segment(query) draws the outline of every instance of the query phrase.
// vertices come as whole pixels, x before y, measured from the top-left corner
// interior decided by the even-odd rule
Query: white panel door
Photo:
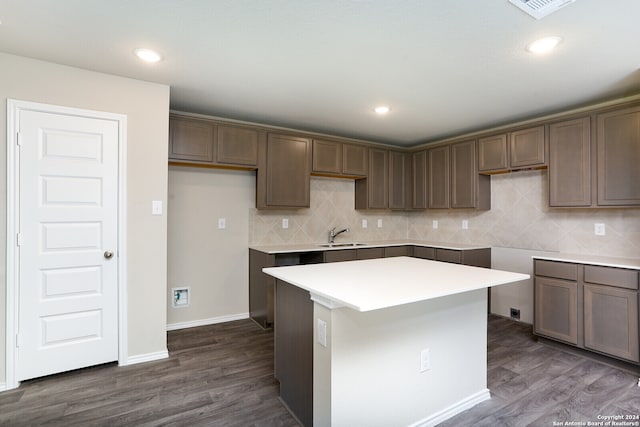
[[[19,269],[18,348],[16,364],[16,379],[22,380],[118,360],[118,263],[117,258],[118,214],[118,125],[116,121],[23,110],[19,120]]]

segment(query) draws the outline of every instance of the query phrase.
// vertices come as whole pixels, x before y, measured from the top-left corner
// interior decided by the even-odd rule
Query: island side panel
[[[313,322],[313,303],[310,298],[309,292],[280,280],[276,280],[275,295],[275,323],[274,327],[275,341],[275,376],[280,384],[280,397],[289,410],[300,422],[304,427],[311,427],[313,422],[313,341],[314,337]]]
[[[315,413],[314,426],[318,427],[330,425],[334,427],[359,425],[376,426],[403,425],[439,422],[460,412],[489,397],[486,380],[487,370],[487,298],[486,291],[482,289],[446,297],[369,312],[359,312],[344,308],[330,310],[328,347],[322,348],[314,341],[314,352],[317,362],[324,359],[324,363],[316,363],[314,377],[330,376],[330,384],[314,384],[314,401],[319,409],[329,407],[330,415]],[[427,347],[430,352],[430,371],[420,372],[420,352]],[[316,309],[314,323],[328,315]],[[330,355],[328,364],[324,352]],[[330,399],[330,406],[322,400]]]

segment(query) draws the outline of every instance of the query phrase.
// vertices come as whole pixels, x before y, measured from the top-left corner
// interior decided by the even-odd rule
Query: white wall
[[[173,308],[171,298],[167,298],[167,320],[169,329],[192,326],[248,317],[248,270],[249,212],[255,205],[255,172],[224,170],[216,170],[171,166],[169,170],[168,239],[168,293],[173,287],[190,286],[190,306]],[[218,218],[225,218],[226,229],[218,229]]]
[[[165,308],[166,288],[166,216],[151,216],[151,200],[161,200],[166,203],[167,187],[167,161],[169,90],[167,86],[118,77],[11,55],[0,53],[0,137],[6,147],[6,102],[7,98],[123,114],[127,116],[127,177],[127,202],[128,330],[128,352],[130,357],[153,354],[166,351],[166,312]],[[0,153],[0,242],[0,385],[5,380],[5,296],[6,268],[5,264],[6,220],[6,150],[2,149]]]
[[[464,402],[473,397],[483,400],[489,397],[486,375],[486,290],[480,290],[381,310],[359,312],[344,308],[331,310],[314,303],[314,325],[318,318],[328,322],[328,347],[323,346],[314,341],[314,426],[404,426],[416,423],[431,425],[436,421],[435,415],[449,409],[452,414],[464,409]],[[421,351],[429,348],[431,370],[420,372]]]
[[[552,209],[548,207],[547,171],[528,171],[492,176],[492,209],[488,211],[462,210],[430,210],[412,213],[384,211],[355,211],[354,206],[355,188],[352,180],[311,177],[311,205],[310,209],[262,211],[254,209],[255,180],[253,172],[230,172],[217,169],[202,169],[189,175],[193,194],[179,204],[170,199],[169,216],[169,263],[170,287],[182,282],[191,286],[194,293],[204,295],[230,288],[217,279],[213,283],[202,279],[211,275],[208,264],[193,265],[187,270],[172,260],[190,247],[197,252],[207,250],[216,258],[231,244],[238,248],[247,245],[310,243],[324,242],[329,227],[351,227],[351,232],[340,236],[344,241],[361,241],[410,238],[441,242],[483,244],[494,248],[494,268],[531,274],[533,265],[529,255],[542,251],[596,254],[640,258],[640,209]],[[169,308],[169,324],[204,321],[247,311],[237,305],[238,292],[247,288],[246,270],[232,262],[216,265],[216,277],[226,277],[237,284],[232,293],[216,295],[215,304],[191,310]],[[531,323],[533,307],[532,281],[501,286],[493,290],[492,312],[508,317],[510,307],[521,309],[521,321]],[[240,234],[221,233],[209,227],[216,224],[218,215],[229,217],[228,211],[247,223]],[[193,247],[178,234],[180,218],[189,218],[189,226],[194,231],[208,229],[208,239],[197,233],[191,240]],[[210,205],[196,204],[204,213],[189,213],[195,205],[195,189],[213,200],[224,196],[224,210],[212,201]],[[173,169],[169,176],[173,197],[179,197],[179,186],[187,185]],[[594,222],[604,222],[607,228],[607,236],[594,236],[593,229]],[[281,218],[289,218],[289,229],[281,229]],[[460,223],[464,219],[469,220],[469,229],[463,230]],[[211,239],[223,236],[225,241],[213,244]],[[367,219],[369,227],[364,230],[361,226],[362,219]],[[439,220],[439,229],[432,229],[433,219]],[[383,219],[383,228],[376,228],[377,219]],[[205,212],[212,212],[213,217],[206,216]],[[228,185],[234,191],[224,191]],[[191,169],[182,168],[184,174]]]

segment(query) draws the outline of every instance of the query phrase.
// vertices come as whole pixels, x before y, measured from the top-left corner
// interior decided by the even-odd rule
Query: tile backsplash
[[[547,171],[528,171],[491,176],[492,206],[491,211],[461,210],[430,210],[406,213],[389,211],[356,211],[354,207],[354,182],[350,180],[311,177],[311,205],[309,209],[278,211],[261,211],[253,209],[250,215],[249,233],[251,245],[310,243],[326,242],[328,229],[350,227],[351,231],[337,238],[343,241],[362,241],[406,238],[455,243],[469,243],[503,247],[622,257],[640,258],[640,209],[561,209],[548,207]],[[594,223],[605,223],[606,236],[595,236]],[[289,228],[282,229],[282,218],[288,218]],[[462,229],[462,220],[468,221],[468,229]],[[368,227],[362,228],[362,219],[367,219]],[[434,219],[438,221],[438,229],[432,227]],[[377,227],[378,218],[382,220],[382,228]]]

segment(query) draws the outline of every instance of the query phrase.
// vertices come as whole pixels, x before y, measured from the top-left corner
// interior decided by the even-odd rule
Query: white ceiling
[[[171,85],[171,107],[175,109],[403,145],[410,145],[599,101],[640,92],[640,0],[580,0],[538,21],[504,0],[54,0],[0,0],[0,51],[87,69]],[[523,50],[528,43],[544,35],[561,35],[565,41],[550,55],[538,57]],[[150,47],[163,53],[164,61],[153,65],[143,64],[131,54],[135,47]],[[371,111],[378,104],[389,104],[393,111],[382,118]]]

